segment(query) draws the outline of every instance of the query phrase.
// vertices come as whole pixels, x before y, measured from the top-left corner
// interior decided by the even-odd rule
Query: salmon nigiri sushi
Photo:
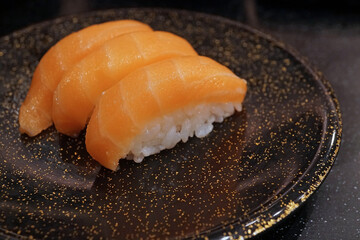
[[[76,63],[92,51],[100,46],[105,42],[120,35],[132,32],[143,31],[153,31],[148,25],[134,20],[118,20],[90,26],[67,36],[54,45],[41,59],[34,73],[29,91],[19,111],[19,116],[20,132],[28,134],[30,136],[35,136],[45,129],[52,125],[52,105],[53,93],[64,73],[71,68]]]
[[[205,137],[213,128],[213,122],[218,122],[233,114],[235,110],[240,111],[247,88],[246,81],[238,77],[226,67],[206,57],[195,56],[180,57],[164,60],[141,68],[128,75],[115,85],[104,92],[99,99],[93,112],[88,125],[86,135],[86,147],[91,156],[106,168],[113,170],[117,169],[119,159],[125,158],[132,159],[136,162],[141,162],[144,157],[157,153],[164,149],[173,147],[180,141],[186,141],[195,134],[198,137]]]
[[[178,56],[195,56],[197,54],[190,44],[184,39],[171,33],[158,31],[159,32],[137,32],[123,35],[106,42],[99,48],[86,57],[65,74],[55,90],[53,100],[52,116],[56,129],[60,132],[69,136],[76,137],[82,129],[86,126],[97,100],[101,93],[121,80],[125,76],[133,71],[146,65],[166,59]]]

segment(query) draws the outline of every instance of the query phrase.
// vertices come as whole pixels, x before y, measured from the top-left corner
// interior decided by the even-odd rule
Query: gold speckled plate
[[[183,11],[144,9],[120,9],[66,17],[29,27],[0,39],[0,236],[68,239],[101,238],[180,238],[233,236],[234,238],[251,237],[270,227],[288,215],[309,197],[319,186],[331,168],[340,145],[341,123],[338,103],[329,84],[301,58],[287,47],[268,36],[236,22],[213,16]],[[188,39],[200,54],[211,57],[226,65],[240,76],[248,80],[249,89],[244,104],[244,110],[216,125],[213,132],[203,139],[191,139],[186,143],[178,144],[175,148],[147,158],[140,165],[129,161],[121,161],[119,172],[112,172],[101,167],[86,153],[83,134],[75,140],[59,134],[52,127],[33,139],[18,133],[18,110],[28,90],[33,70],[41,57],[57,40],[74,31],[94,23],[123,18],[137,19],[150,24],[154,29],[174,32]]]

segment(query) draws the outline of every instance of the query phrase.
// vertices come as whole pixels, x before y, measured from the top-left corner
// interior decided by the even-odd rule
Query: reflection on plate
[[[252,236],[270,227],[291,213],[315,191],[329,171],[339,148],[341,132],[341,122],[338,104],[328,83],[304,61],[281,44],[267,36],[238,23],[218,17],[183,11],[140,9],[121,9],[67,17],[32,26],[0,39],[0,186],[0,234],[19,237],[79,239],[88,237],[123,238],[181,238],[206,236],[216,238],[231,234],[235,238]],[[206,55],[226,65],[240,76],[248,80],[248,92],[243,111],[216,125],[213,132],[206,138],[194,139],[146,159],[143,163],[137,164],[130,161],[121,161],[119,172],[112,172],[101,167],[86,153],[83,134],[77,139],[72,139],[57,133],[52,127],[34,138],[19,135],[17,121],[18,109],[27,92],[33,71],[39,59],[51,45],[64,36],[87,25],[110,20],[125,18],[138,19],[151,25],[154,29],[170,31],[187,38],[201,55]]]

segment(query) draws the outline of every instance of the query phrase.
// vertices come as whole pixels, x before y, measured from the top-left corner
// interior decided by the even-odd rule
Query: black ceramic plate
[[[288,215],[309,197],[322,182],[332,166],[340,144],[341,123],[338,103],[328,83],[303,60],[282,44],[259,32],[236,22],[213,16],[182,11],[143,9],[121,9],[67,17],[32,26],[0,39],[0,219],[0,235],[16,237],[79,239],[88,238],[180,238],[233,236],[234,238],[251,237],[270,227]],[[18,110],[27,92],[33,71],[40,58],[55,42],[71,32],[95,23],[124,18],[138,19],[151,25],[154,29],[174,32],[188,39],[199,53],[213,58],[229,67],[238,75],[248,80],[248,90],[243,111],[216,125],[213,132],[203,139],[191,139],[186,143],[148,158],[141,164],[121,160],[119,172],[112,172],[99,166],[87,153],[84,146],[84,134],[75,140],[59,134],[52,127],[33,139],[18,133]]]

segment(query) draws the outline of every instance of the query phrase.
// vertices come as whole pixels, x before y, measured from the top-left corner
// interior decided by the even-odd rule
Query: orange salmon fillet
[[[178,56],[195,56],[197,54],[190,44],[184,39],[171,33],[170,32],[137,32],[123,35],[106,42],[99,48],[84,58],[70,71],[66,73],[58,85],[54,93],[52,111],[52,116],[56,129],[62,133],[71,136],[76,137],[79,133],[86,125],[90,117],[97,100],[103,91],[109,88],[118,82],[127,75],[137,69],[152,63]]]
[[[52,107],[53,93],[64,73],[71,69],[73,65],[79,61],[88,54],[100,46],[105,42],[120,35],[132,32],[143,31],[153,31],[149,26],[140,22],[132,20],[118,20],[90,26],[67,36],[61,40],[56,44],[43,56],[35,70],[32,80],[31,85],[25,100],[22,105],[19,112],[19,116],[20,132],[28,134],[30,136],[35,136],[45,129],[52,125]]]
[[[182,108],[195,106],[204,103],[242,103],[247,89],[246,81],[238,77],[224,66],[206,57],[198,56],[188,56],[169,59],[146,66],[135,71],[128,75],[115,85],[104,92],[99,99],[89,122],[86,135],[86,147],[91,156],[102,165],[112,170],[117,169],[119,159],[124,158],[129,152],[132,140],[145,129],[147,124],[165,115],[170,114]]]

